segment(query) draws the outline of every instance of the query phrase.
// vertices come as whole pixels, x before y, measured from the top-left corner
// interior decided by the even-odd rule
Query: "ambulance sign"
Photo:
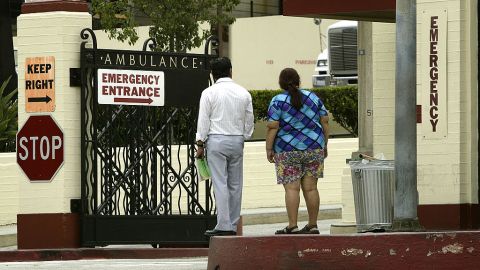
[[[158,71],[132,70],[108,69],[98,69],[98,104],[128,105],[153,106],[164,106],[165,100],[165,79],[164,72]]]

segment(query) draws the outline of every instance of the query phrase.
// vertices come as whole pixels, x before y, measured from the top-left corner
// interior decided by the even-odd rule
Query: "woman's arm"
[[[322,127],[325,139],[324,156],[325,159],[328,155],[328,150],[327,146],[329,138],[329,119],[328,115],[326,116],[324,116],[320,117],[320,120]]]
[[[266,144],[266,150],[267,158],[270,163],[274,162],[273,156],[274,158],[274,154],[273,147],[274,141],[279,128],[279,122],[277,121],[268,121],[267,124]]]

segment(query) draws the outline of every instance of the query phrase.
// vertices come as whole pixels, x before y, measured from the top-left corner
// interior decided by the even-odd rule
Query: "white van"
[[[314,75],[312,77],[312,83],[313,87],[329,86],[330,82],[330,78],[328,62],[328,49],[325,49],[324,51],[319,54],[317,60],[314,71]]]

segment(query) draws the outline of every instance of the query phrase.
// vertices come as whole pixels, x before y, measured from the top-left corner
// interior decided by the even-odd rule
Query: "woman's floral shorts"
[[[313,149],[315,150],[296,151],[292,151],[277,153],[274,156],[277,179],[277,184],[287,184],[301,179],[305,176],[312,176],[315,178],[323,178],[324,160],[324,153],[323,149]]]

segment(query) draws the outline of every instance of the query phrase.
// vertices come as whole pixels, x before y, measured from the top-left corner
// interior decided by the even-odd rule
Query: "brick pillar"
[[[71,213],[70,206],[70,200],[80,198],[80,91],[79,87],[70,87],[69,69],[80,67],[80,31],[84,28],[91,28],[92,20],[87,3],[83,1],[44,1],[40,2],[27,3],[22,6],[22,13],[18,18],[18,38],[19,107],[19,128],[23,125],[28,117],[36,113],[26,112],[25,65],[27,58],[53,56],[55,73],[55,108],[53,112],[40,112],[52,117],[63,131],[64,137],[64,164],[49,182],[32,182],[22,173],[23,178],[19,180],[19,214],[17,218],[18,226],[18,249],[29,248],[57,248],[78,247],[80,234],[78,214]]]

